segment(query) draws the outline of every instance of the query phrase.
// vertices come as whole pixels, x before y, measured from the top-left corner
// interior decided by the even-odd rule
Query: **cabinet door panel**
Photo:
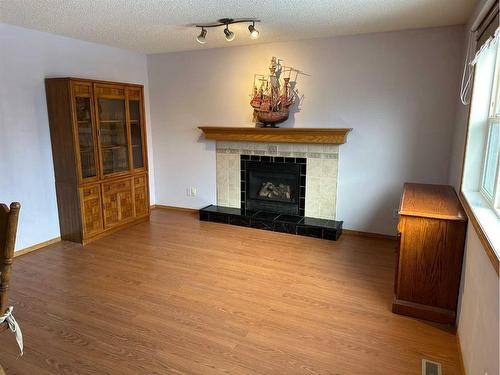
[[[104,219],[105,227],[108,228],[117,225],[134,217],[134,202],[132,186],[132,182],[130,178],[127,179],[103,184],[103,193]]]
[[[144,118],[142,109],[141,90],[139,89],[128,89],[127,91],[128,105],[130,128],[132,155],[132,168],[136,170],[144,169],[145,165],[145,134],[143,118]]]
[[[125,88],[121,86],[107,85],[96,85],[94,89],[96,97],[97,116],[99,133],[99,145],[101,160],[101,168],[103,177],[126,173],[130,169],[129,156],[129,132],[127,126],[127,121]]]
[[[98,100],[99,116],[100,144],[102,159],[103,174],[108,175],[129,170],[127,131],[125,117],[125,100],[101,98]]]
[[[90,237],[103,231],[101,198],[101,197],[99,184],[93,186],[80,188],[80,193],[82,205],[83,227],[83,231],[84,237]]]
[[[147,175],[143,175],[141,176],[134,176],[134,189],[135,211],[135,216],[141,216],[146,215],[149,211],[149,207],[148,190],[146,182]]]
[[[465,225],[461,222],[457,222],[438,219],[415,217],[405,217],[401,239],[398,298],[403,300],[450,310],[454,310],[456,307],[460,278]]]
[[[81,83],[73,83],[72,88],[74,115],[76,142],[78,147],[77,154],[80,166],[79,172],[81,180],[90,181],[96,179],[98,174],[97,167],[95,133],[96,135],[91,85],[87,83]]]
[[[397,238],[397,243],[395,249],[396,260],[395,265],[394,284],[394,293],[397,294],[398,279],[399,271],[399,260],[400,256],[401,240],[401,233],[398,233]]]

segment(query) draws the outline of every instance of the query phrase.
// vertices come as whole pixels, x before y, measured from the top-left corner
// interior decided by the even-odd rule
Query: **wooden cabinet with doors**
[[[455,324],[459,288],[460,284],[467,218],[455,192],[451,186],[408,183],[405,184],[399,212],[400,216],[398,227],[400,233],[396,259],[397,261],[395,277],[395,296],[392,307],[393,312],[442,323]]]
[[[64,240],[85,243],[100,236],[104,233],[149,218],[148,172],[143,93],[143,85],[125,84],[74,78],[50,78],[45,81],[59,214],[61,236]]]

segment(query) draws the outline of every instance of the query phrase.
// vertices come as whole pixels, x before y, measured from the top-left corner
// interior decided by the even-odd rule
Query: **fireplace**
[[[282,143],[276,144],[261,142],[217,142],[216,152],[217,204],[200,208],[200,220],[268,230],[272,231],[334,240],[338,239],[342,231],[342,221],[335,220],[338,154],[338,144],[292,144]]]
[[[241,155],[241,207],[253,211],[264,211],[283,214],[304,216],[306,159],[302,158],[291,158]]]

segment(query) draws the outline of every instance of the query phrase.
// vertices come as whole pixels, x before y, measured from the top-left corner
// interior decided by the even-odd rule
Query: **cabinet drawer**
[[[99,185],[93,185],[95,186],[85,187],[81,188],[82,195],[83,201],[95,198],[97,198],[100,196],[99,191]]]
[[[146,175],[143,175],[139,176],[135,176],[134,179],[134,185],[135,187],[144,186],[146,185]]]
[[[116,182],[104,183],[103,186],[103,192],[106,193],[110,193],[124,191],[131,190],[131,182],[130,178],[125,180],[120,180]]]

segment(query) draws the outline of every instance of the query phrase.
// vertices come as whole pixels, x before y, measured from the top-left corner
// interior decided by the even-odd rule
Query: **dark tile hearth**
[[[210,205],[199,210],[199,217],[201,221],[208,221],[262,229],[279,232],[307,236],[331,240],[338,240],[342,232],[342,221],[337,221],[274,213],[263,211],[254,211],[236,208],[225,207],[213,205]]]

